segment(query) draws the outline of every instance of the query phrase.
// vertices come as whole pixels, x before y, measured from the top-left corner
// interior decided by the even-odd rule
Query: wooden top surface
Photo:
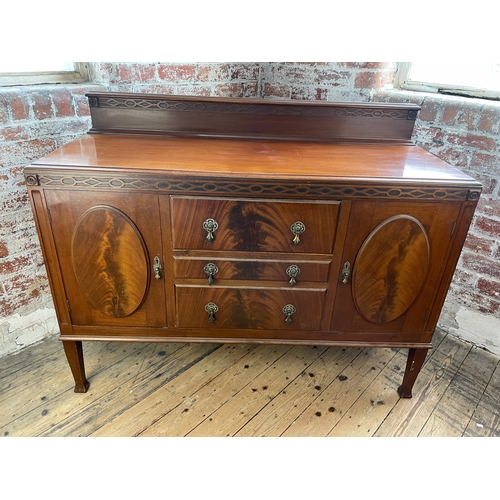
[[[274,142],[228,139],[177,138],[144,136],[87,134],[78,138],[59,149],[32,163],[33,166],[53,166],[57,168],[82,168],[86,170],[113,170],[125,169],[138,172],[163,173],[186,176],[252,178],[277,178],[304,180],[344,180],[348,178],[370,180],[386,180],[406,182],[428,182],[441,184],[478,185],[472,178],[417,146],[363,145],[330,144],[291,142]]]

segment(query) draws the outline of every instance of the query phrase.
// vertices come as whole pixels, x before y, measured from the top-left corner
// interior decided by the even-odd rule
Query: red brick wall
[[[95,63],[91,70],[93,81],[107,86],[109,90],[169,94],[235,97],[248,97],[342,101],[369,101],[372,88],[381,88],[392,85],[396,68],[396,63],[373,62],[266,63],[245,63]]]
[[[391,86],[394,79],[396,64],[383,62],[325,62],[321,63],[268,63],[261,68],[261,96],[267,98],[303,99],[308,100],[348,101],[369,101],[372,89]]]
[[[52,305],[39,245],[22,175],[24,166],[87,130],[89,126],[89,112],[84,94],[87,90],[96,89],[136,92],[235,97],[252,97],[342,101],[412,101],[423,105],[413,136],[418,144],[474,176],[484,184],[484,192],[449,295],[450,299],[480,313],[500,316],[500,186],[499,137],[500,115],[499,106],[488,101],[460,98],[439,98],[429,94],[403,93],[390,90],[396,68],[396,63],[351,62],[323,63],[104,63],[90,64],[92,83],[98,85],[6,87],[0,89],[0,355],[37,339],[26,335],[26,328],[13,331],[11,317],[23,318]]]
[[[225,97],[258,97],[261,63],[250,63],[97,63],[92,66],[91,75],[94,82],[104,85],[111,91],[158,93],[178,95],[191,95]]]
[[[84,93],[91,88],[103,88],[88,86],[76,85],[71,87],[57,86],[0,87],[0,354],[12,351],[51,332],[54,328],[53,321],[47,322],[50,315],[36,312],[53,308],[49,287],[23,176],[24,166],[88,130],[90,123],[90,114]]]
[[[500,103],[488,100],[389,90],[374,92],[374,100],[394,102],[414,102],[422,106],[415,128],[414,139],[417,144],[477,179],[483,184],[483,191],[448,297],[448,302],[453,301],[475,311],[500,318]]]

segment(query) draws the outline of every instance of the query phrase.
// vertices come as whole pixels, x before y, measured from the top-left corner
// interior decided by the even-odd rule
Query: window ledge
[[[450,94],[446,93],[440,93],[429,91],[427,92],[422,89],[416,90],[409,88],[392,88],[388,89],[374,89],[371,94],[371,100],[375,102],[382,101],[409,102],[421,105],[424,101],[445,102],[450,102],[475,103],[484,107],[498,109],[500,106],[500,100],[460,95],[457,93]]]
[[[90,83],[89,67],[87,63],[74,63],[74,71],[53,71],[31,72],[0,73],[0,86],[21,86],[28,85],[51,84],[63,84],[86,83]]]
[[[87,83],[91,83],[79,73],[73,72],[64,74],[53,72],[55,73],[31,74],[28,73],[24,74],[0,74],[0,87],[11,86],[39,85],[42,84],[64,84]]]
[[[449,86],[430,86],[423,84],[402,84],[399,90],[406,90],[420,92],[431,93],[443,95],[448,95],[475,98],[500,101],[500,92],[484,89],[460,88],[456,88]]]

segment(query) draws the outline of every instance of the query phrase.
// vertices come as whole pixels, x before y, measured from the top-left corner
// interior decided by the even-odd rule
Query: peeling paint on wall
[[[6,318],[0,318],[0,356],[6,355],[17,351],[21,349],[26,345],[32,344],[44,338],[58,334],[59,329],[54,308],[42,308],[36,310],[29,314],[22,314],[16,313]]]
[[[500,319],[489,315],[485,315],[461,306],[456,316],[456,320],[458,324],[458,328],[451,328],[449,332],[470,341],[482,347],[495,354],[500,355]]]

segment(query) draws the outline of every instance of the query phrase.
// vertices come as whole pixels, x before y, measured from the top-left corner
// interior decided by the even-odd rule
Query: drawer
[[[250,329],[307,330],[311,331],[320,329],[322,312],[326,293],[324,290],[311,291],[270,289],[271,288],[248,289],[232,288],[193,287],[176,286],[176,304],[177,326],[181,328],[195,328]],[[284,311],[286,306],[292,306],[289,317]]]
[[[172,233],[172,244],[174,249],[183,249],[272,252],[330,254],[332,251],[340,203],[336,202],[311,202],[227,199],[219,198],[184,197],[172,196],[171,201]]]
[[[328,281],[330,261],[317,262],[294,260],[287,261],[257,260],[237,260],[210,258],[206,259],[196,259],[174,258],[174,274],[176,278],[197,279],[203,279],[208,280],[212,276],[211,282],[215,283],[219,280],[239,280],[282,281],[284,286],[294,278],[296,284],[310,282],[324,282]]]

